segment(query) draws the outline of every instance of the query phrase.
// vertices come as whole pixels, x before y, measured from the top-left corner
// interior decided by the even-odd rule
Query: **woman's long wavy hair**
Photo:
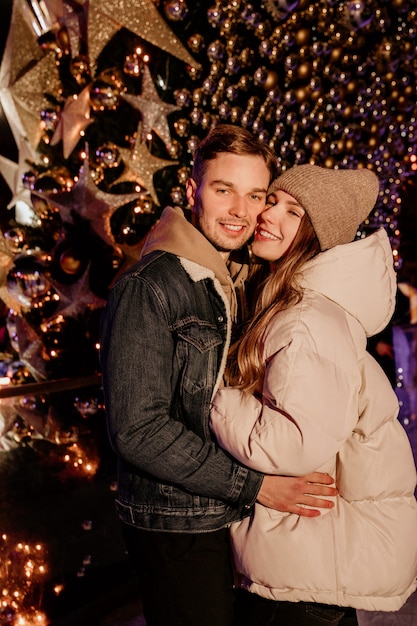
[[[265,370],[265,364],[262,352],[262,337],[272,318],[278,313],[299,302],[303,296],[303,291],[299,283],[299,279],[305,263],[320,252],[320,245],[307,214],[305,214],[302,219],[294,241],[283,257],[277,260],[274,269],[259,286],[252,317],[247,324],[242,338],[233,344],[230,350],[228,364],[226,370],[226,383],[250,393],[259,392],[262,386]]]

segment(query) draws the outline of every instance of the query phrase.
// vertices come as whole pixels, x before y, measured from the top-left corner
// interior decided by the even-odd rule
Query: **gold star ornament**
[[[88,11],[88,42],[91,64],[94,65],[101,51],[117,31],[124,27],[144,40],[165,51],[188,64],[194,67],[200,67],[169,28],[152,0],[99,0],[90,0]]]
[[[152,130],[160,137],[167,147],[171,147],[171,136],[167,116],[174,111],[179,111],[180,107],[163,102],[160,98],[155,86],[148,65],[144,66],[142,81],[142,91],[141,95],[134,95],[123,93],[120,96],[136,109],[140,111],[142,115],[142,140],[145,141]]]
[[[138,194],[114,194],[101,191],[95,183],[90,174],[87,156],[80,171],[78,180],[70,191],[54,193],[46,193],[32,192],[58,208],[63,222],[73,223],[72,213],[75,212],[90,223],[91,228],[101,239],[112,246],[116,244],[112,233],[110,220],[114,212],[120,207],[138,198]]]
[[[140,128],[139,126],[136,140],[133,149],[128,148],[118,147],[121,156],[125,165],[125,168],[121,175],[114,183],[127,182],[135,182],[148,191],[157,206],[159,206],[159,201],[153,183],[153,177],[156,172],[168,166],[177,165],[178,161],[170,161],[158,158],[152,155],[149,151],[145,143],[142,143]]]
[[[90,84],[78,94],[75,94],[67,99],[65,103],[58,123],[51,141],[51,145],[55,145],[62,140],[63,148],[63,155],[66,160],[75,148],[87,127],[93,121],[90,117]]]

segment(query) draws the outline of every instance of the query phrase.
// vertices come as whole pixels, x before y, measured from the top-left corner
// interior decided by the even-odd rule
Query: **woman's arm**
[[[358,397],[361,380],[356,352],[353,348],[350,333],[338,331],[338,325],[334,328],[328,327],[328,334],[323,340],[327,345],[320,351],[317,341],[310,340],[308,333],[302,333],[298,340],[291,341],[270,357],[266,369],[262,399],[258,400],[253,396],[232,388],[221,389],[212,402],[211,425],[220,445],[243,463],[267,474],[300,475],[314,471],[333,458],[351,432],[358,418]]]

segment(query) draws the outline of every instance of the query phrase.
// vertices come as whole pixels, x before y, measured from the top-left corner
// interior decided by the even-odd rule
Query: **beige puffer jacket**
[[[242,586],[267,598],[290,601],[311,601],[372,610],[394,611],[400,608],[417,586],[417,508],[414,494],[416,475],[411,449],[406,433],[397,419],[398,402],[388,380],[376,361],[366,352],[366,337],[376,334],[386,326],[393,312],[396,288],[390,243],[383,229],[366,238],[326,251],[311,261],[304,274],[305,294],[301,303],[276,317],[265,334],[264,351],[267,367],[262,401],[232,388],[219,390],[213,401],[212,425],[221,445],[242,462],[265,473],[299,475],[318,470],[334,475],[339,491],[335,508],[314,519],[277,512],[256,503],[253,515],[234,525],[231,530],[237,569],[243,576]]]

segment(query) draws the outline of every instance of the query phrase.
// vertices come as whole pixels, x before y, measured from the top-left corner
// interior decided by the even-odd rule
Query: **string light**
[[[48,622],[46,615],[40,609],[41,601],[48,567],[44,553],[44,544],[17,541],[3,532],[0,542],[0,604],[2,617],[6,618],[6,622],[17,626],[46,626]]]

